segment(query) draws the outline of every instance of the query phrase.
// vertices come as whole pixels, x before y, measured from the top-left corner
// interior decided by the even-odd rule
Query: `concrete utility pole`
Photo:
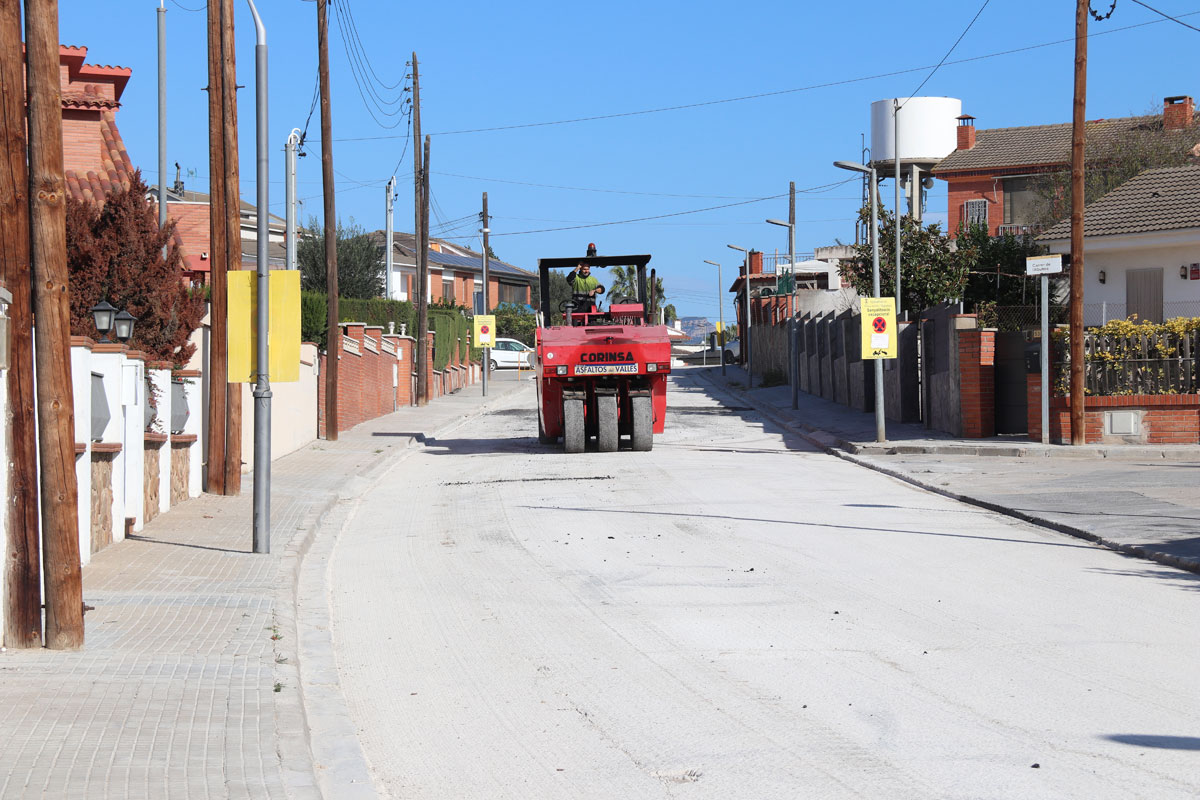
[[[22,45],[20,0],[0,0],[0,149],[0,278],[12,296],[8,309],[9,327],[6,416],[7,496],[4,571],[4,645],[17,649],[42,646],[41,582],[37,472],[37,449],[34,408],[35,399],[30,264],[29,178],[27,156],[24,59]]]
[[[1070,337],[1070,412],[1072,445],[1083,445],[1087,441],[1084,426],[1084,344],[1083,340],[1084,220],[1085,201],[1084,190],[1084,174],[1085,132],[1088,0],[1077,0],[1075,44],[1073,131],[1072,142],[1072,168],[1071,256],[1069,333]],[[1041,346],[1049,347],[1051,343],[1044,341]]]
[[[895,295],[896,317],[899,321],[901,312],[901,275],[902,231],[901,188],[899,136],[898,116],[901,106],[899,99],[895,97],[893,118],[894,126],[893,148],[894,152],[895,214]],[[920,188],[914,184],[913,191],[918,193]]]
[[[483,315],[490,314],[489,281],[489,220],[487,192],[482,192],[482,211],[481,215],[483,244],[482,251],[482,289]],[[482,394],[486,397],[488,393],[488,386],[490,366],[490,347],[484,346],[481,369],[482,381]]]
[[[161,0],[157,13],[158,118],[158,199],[159,203],[158,216],[160,228],[166,226],[167,216],[166,175],[167,166],[166,131],[166,45],[165,6]]]
[[[419,68],[417,56],[413,51],[412,56],[413,104],[412,113],[414,161],[414,262],[416,269],[415,299],[418,319],[416,338],[417,399],[416,405],[425,406],[428,382],[427,329],[428,278],[425,271],[427,243],[424,233],[424,190],[421,139]]]
[[[327,324],[327,350],[325,384],[326,389],[325,420],[327,441],[338,440],[338,366],[341,350],[338,303],[338,282],[336,236],[337,221],[335,208],[330,89],[329,81],[327,0],[317,0],[319,71],[323,192],[324,200],[324,244],[326,264]]]
[[[235,62],[234,11],[233,0],[221,0],[223,19],[221,33],[222,59],[223,144],[226,175],[224,196],[226,265],[228,270],[241,271],[240,188],[237,115],[237,86]],[[223,378],[227,399],[224,490],[227,495],[240,495],[241,478],[242,412],[242,389],[240,384],[229,385]],[[227,331],[227,322],[222,319],[223,331]],[[227,379],[227,359],[225,367]]]
[[[256,28],[256,170],[257,192],[256,271],[257,300],[256,307],[256,350],[257,382],[253,391],[255,407],[254,418],[254,461],[252,546],[255,553],[265,554],[270,552],[271,427],[272,395],[269,379],[269,309],[270,303],[268,249],[269,237],[268,221],[269,202],[268,54],[265,29],[253,1],[248,0]]]
[[[795,305],[797,285],[796,276],[795,253],[796,198],[795,181],[789,181],[789,215],[788,219],[789,235],[789,262],[791,266],[792,285],[789,297],[788,314],[790,320],[795,314]]]
[[[57,0],[26,0],[25,11],[29,146],[31,262],[35,317],[37,321],[36,364],[42,534],[45,590],[45,644],[52,649],[76,649],[84,644],[83,610],[74,443],[74,411],[70,364],[70,316],[66,254],[65,203]]]
[[[225,162],[224,131],[222,35],[223,8],[221,2],[209,2],[207,17],[209,141],[210,173],[210,334],[208,371],[206,377],[209,387],[208,413],[206,491],[225,495],[226,428],[227,416],[227,290],[226,231],[227,217],[224,211],[226,173]]]
[[[299,128],[294,128],[290,133],[285,145],[286,163],[285,196],[285,251],[286,269],[293,270],[298,269],[296,254],[296,228],[297,224],[296,205],[296,190],[297,150],[301,134]]]
[[[394,204],[396,180],[394,174],[389,180],[385,188],[385,227],[386,231],[385,256],[385,298],[389,300],[393,299],[393,264]]]

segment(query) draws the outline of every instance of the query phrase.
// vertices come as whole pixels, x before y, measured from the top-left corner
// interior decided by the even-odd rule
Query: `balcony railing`
[[[1041,232],[1041,226],[1020,224],[1002,224],[997,227],[997,236],[1013,235],[1014,236],[1032,236]]]

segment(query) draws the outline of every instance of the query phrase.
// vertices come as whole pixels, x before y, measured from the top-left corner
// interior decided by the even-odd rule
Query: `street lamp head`
[[[836,161],[832,163],[835,167],[847,170],[859,172],[865,174],[870,174],[873,170],[869,167],[856,162],[846,161]]]
[[[789,228],[793,227],[792,223],[787,222],[775,219],[768,218],[764,222],[775,225]]]
[[[704,260],[704,263],[715,266],[720,267],[721,265],[717,262],[709,260]]]
[[[731,244],[727,244],[727,247],[731,249],[745,253],[750,252],[745,248],[743,248],[736,245]]]

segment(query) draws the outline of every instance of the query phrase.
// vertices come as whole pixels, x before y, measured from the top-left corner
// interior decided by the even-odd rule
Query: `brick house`
[[[484,313],[482,306],[482,255],[472,250],[440,239],[431,238],[428,256],[429,272],[427,300],[433,302],[450,298],[458,305],[473,309],[477,313]],[[532,289],[538,279],[536,274],[492,257],[489,261],[489,299],[492,310],[501,303],[532,305]],[[393,235],[393,267],[392,298],[399,300],[415,300],[416,269],[415,264],[415,235],[396,231]],[[382,248],[385,244],[385,231],[375,231],[367,235]]]
[[[1032,233],[1035,195],[1033,182],[1038,175],[1070,168],[1072,129],[1071,123],[977,130],[974,117],[961,115],[957,132],[957,148],[933,168],[933,174],[948,183],[948,232],[954,236],[960,224],[985,223],[991,235]],[[1099,157],[1132,132],[1184,130],[1194,124],[1195,107],[1191,97],[1178,96],[1164,98],[1162,114],[1095,120],[1084,124],[1089,159]]]
[[[185,280],[194,285],[207,285],[211,271],[209,258],[210,242],[210,195],[187,189],[178,178],[167,191],[168,218],[177,222],[177,234],[182,246],[185,268]],[[242,269],[255,269],[257,256],[257,206],[242,199],[240,206]],[[268,219],[268,267],[275,269],[286,268],[286,220],[271,213]],[[157,200],[157,191],[152,198]]]
[[[61,45],[60,50],[60,86],[63,114],[64,173],[67,191],[78,200],[99,205],[114,190],[128,187],[135,170],[116,123],[122,93],[133,73],[129,68],[86,63],[88,48]],[[176,221],[175,242],[180,245],[185,264],[183,280],[193,284],[207,284],[209,240],[209,198],[206,194],[186,190],[177,178],[174,186],[168,188],[168,218]],[[241,215],[243,268],[253,268],[256,256],[256,207],[242,200]],[[283,266],[284,220],[272,215],[269,222],[271,266]],[[150,199],[157,202],[157,191],[153,191]]]
[[[60,46],[60,86],[63,121],[63,146],[66,189],[76,199],[91,203],[102,203],[109,192],[128,186],[134,169],[116,124],[115,113],[120,107],[120,98],[132,72],[129,68],[85,63],[87,47]]]

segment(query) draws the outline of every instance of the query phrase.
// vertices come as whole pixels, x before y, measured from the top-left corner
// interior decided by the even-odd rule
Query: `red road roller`
[[[625,438],[633,451],[651,451],[654,435],[664,431],[667,378],[670,372],[670,344],[666,325],[651,324],[645,269],[651,255],[590,256],[539,259],[541,325],[536,332],[536,376],[539,406],[539,442],[552,445],[561,436],[566,453],[582,453],[593,439],[599,452],[617,451]],[[589,270],[625,266],[636,272],[635,297],[608,296],[607,311],[596,302],[604,290],[575,293],[560,306],[564,324],[550,327],[550,270],[560,269],[582,274],[584,264]]]

